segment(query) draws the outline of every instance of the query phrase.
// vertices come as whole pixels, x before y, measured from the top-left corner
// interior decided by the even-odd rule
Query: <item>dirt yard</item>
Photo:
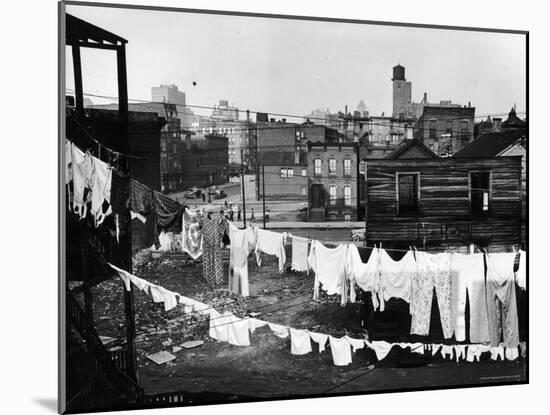
[[[389,369],[368,367],[375,360],[371,351],[363,349],[353,355],[353,363],[345,367],[334,367],[329,347],[322,353],[318,353],[317,345],[313,343],[313,352],[303,356],[290,355],[290,339],[281,339],[272,334],[268,327],[259,328],[250,336],[251,346],[240,347],[216,341],[208,337],[208,317],[183,313],[183,306],[165,312],[162,304],[156,304],[139,290],[135,290],[136,328],[136,341],[139,381],[147,393],[158,393],[184,390],[190,392],[213,392],[258,397],[294,396],[349,392],[503,382],[517,382],[525,379],[525,361],[505,362],[456,363],[439,360],[424,366],[410,369]],[[229,310],[238,316],[244,316],[249,312],[261,313],[257,318],[272,322],[334,335],[339,337],[347,333],[354,337],[362,336],[358,302],[341,307],[336,296],[330,298],[322,294],[320,302],[312,300],[313,276],[286,272],[279,274],[274,259],[265,257],[260,268],[251,254],[249,262],[250,297],[243,299],[230,294],[225,288],[212,291],[202,277],[201,262],[186,262],[182,256],[152,259],[145,254],[134,261],[134,274],[168,289],[210,305],[220,312]],[[100,335],[125,339],[123,283],[115,278],[98,286],[93,290],[95,322]],[[205,344],[193,349],[183,349],[174,353],[176,360],[159,366],[147,359],[146,355],[164,350],[172,353],[172,348],[188,340],[203,340]]]

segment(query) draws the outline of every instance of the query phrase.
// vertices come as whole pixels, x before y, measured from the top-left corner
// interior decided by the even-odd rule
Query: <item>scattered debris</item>
[[[112,337],[104,336],[99,336],[100,339],[103,345],[107,345],[116,341],[117,339]]]
[[[162,342],[162,346],[166,347],[171,346],[173,341],[171,340],[173,339],[168,338],[168,339]]]
[[[204,345],[204,341],[200,340],[191,340],[193,341],[188,341],[181,344],[179,345],[182,347],[188,349],[194,348],[202,345],[203,343]]]
[[[176,356],[175,356],[168,352],[165,351],[161,351],[154,354],[150,355],[147,356],[148,359],[154,362],[159,365],[169,362],[176,359]]]
[[[248,314],[249,316],[254,318],[259,316],[263,313],[259,312],[249,312]]]

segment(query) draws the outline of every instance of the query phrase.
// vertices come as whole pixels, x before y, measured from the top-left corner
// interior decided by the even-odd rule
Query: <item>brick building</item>
[[[452,155],[464,147],[474,139],[474,125],[475,107],[469,107],[425,106],[422,113],[415,126],[413,136],[437,154],[441,156]]]
[[[195,137],[187,136],[183,142],[184,148],[181,159],[182,169],[182,178],[183,188],[188,188],[192,186],[198,186],[203,187],[222,184],[227,182],[227,176],[229,167],[228,158],[228,141],[227,137],[215,134],[206,134],[208,135]]]
[[[269,122],[258,122],[256,130],[257,138],[258,163],[257,176],[257,192],[258,198],[264,187],[262,181],[262,167],[264,174],[266,196],[291,199],[307,200],[307,143],[338,142],[338,132],[334,129],[321,125],[287,123],[285,119],[277,123],[273,120]]]
[[[357,219],[359,197],[357,184],[358,178],[358,159],[359,147],[358,143],[308,143],[307,161],[309,220],[314,221],[336,220],[353,221]]]

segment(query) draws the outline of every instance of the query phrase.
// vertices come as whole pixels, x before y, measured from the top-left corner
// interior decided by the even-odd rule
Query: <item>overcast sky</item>
[[[525,110],[526,88],[525,37],[521,35],[427,29],[359,24],[318,22],[173,12],[132,10],[68,5],[67,12],[127,39],[127,65],[129,98],[151,100],[151,87],[171,82],[187,93],[187,104],[213,106],[223,98],[243,110],[303,115],[317,108],[328,109],[332,112],[343,111],[346,104],[351,112],[362,98],[372,115],[392,115],[392,67],[398,63],[406,67],[406,79],[412,82],[412,100],[418,103],[426,91],[430,102],[450,99],[455,103],[475,105],[477,116],[507,113],[515,102],[518,112]],[[117,96],[115,52],[86,49],[82,52],[84,91],[92,94]],[[67,60],[67,88],[74,88],[71,57],[68,49]],[[195,113],[210,114],[203,111],[192,109]],[[95,103],[100,103],[100,99],[92,98]]]

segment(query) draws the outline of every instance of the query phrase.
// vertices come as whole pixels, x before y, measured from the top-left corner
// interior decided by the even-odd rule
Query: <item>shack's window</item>
[[[490,195],[490,172],[477,172],[475,173],[470,173],[470,191],[471,215],[481,215],[489,213]]]
[[[418,190],[418,174],[398,174],[398,198],[399,214],[413,213],[419,211]]]

